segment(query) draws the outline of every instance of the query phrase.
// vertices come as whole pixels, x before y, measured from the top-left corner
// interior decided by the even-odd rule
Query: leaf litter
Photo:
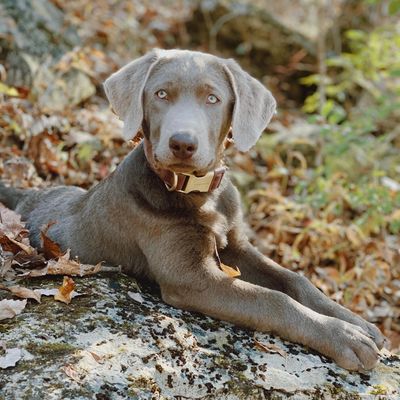
[[[9,292],[12,296],[24,299],[18,300],[4,299],[0,301],[0,320],[13,318],[24,310],[28,299],[41,303],[41,296],[53,296],[55,300],[69,304],[74,297],[81,295],[75,291],[75,283],[70,276],[84,276],[106,271],[120,271],[120,267],[103,266],[101,262],[96,265],[81,264],[78,259],[71,259],[70,250],[63,252],[58,244],[49,237],[48,232],[49,228],[57,222],[52,222],[43,227],[41,231],[41,246],[40,253],[30,245],[28,236],[29,232],[21,220],[21,216],[0,203],[0,275],[3,281],[0,285],[0,291]],[[25,279],[49,276],[60,275],[64,276],[62,285],[57,288],[49,289],[32,289],[17,284],[21,279]]]

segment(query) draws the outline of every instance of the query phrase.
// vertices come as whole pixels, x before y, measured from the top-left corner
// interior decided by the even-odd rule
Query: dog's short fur
[[[105,91],[115,112],[124,120],[124,136],[130,139],[142,128],[150,153],[146,157],[143,144],[130,153],[110,176],[89,191],[74,187],[59,187],[43,190],[21,190],[0,186],[0,201],[19,212],[28,223],[33,245],[39,246],[39,228],[50,221],[58,221],[49,229],[49,234],[65,251],[68,247],[84,263],[96,263],[100,261],[126,266],[131,273],[153,279],[160,285],[163,300],[173,306],[196,311],[260,331],[272,331],[287,339],[304,344],[332,358],[341,366],[350,370],[365,370],[375,367],[384,338],[376,327],[327,298],[305,278],[281,267],[258,252],[248,241],[244,232],[238,192],[226,175],[221,186],[213,192],[184,194],[169,191],[154,171],[160,168],[201,175],[220,166],[225,139],[231,126],[235,144],[239,150],[246,151],[254,145],[275,111],[275,101],[268,90],[245,72],[233,61],[198,52],[175,50],[155,50],[126,66],[105,81]],[[175,156],[170,144],[171,137],[177,133],[197,142],[197,148],[189,157],[181,158]],[[218,268],[215,252],[215,242],[223,263],[238,266],[242,274],[239,279],[232,279]]]

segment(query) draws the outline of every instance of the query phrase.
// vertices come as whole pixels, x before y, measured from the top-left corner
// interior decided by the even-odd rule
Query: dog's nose
[[[177,133],[172,135],[169,141],[169,146],[171,150],[175,157],[182,159],[187,159],[191,157],[196,151],[198,147],[198,140],[194,137],[188,133]]]

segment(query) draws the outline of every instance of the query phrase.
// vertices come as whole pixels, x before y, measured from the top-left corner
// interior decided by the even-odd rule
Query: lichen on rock
[[[386,354],[374,370],[364,374],[350,373],[319,354],[295,344],[283,341],[271,335],[257,333],[257,340],[280,347],[285,355],[261,351],[255,344],[253,332],[200,315],[173,308],[163,303],[155,289],[145,287],[141,293],[141,302],[132,299],[132,294],[140,290],[136,280],[122,275],[104,275],[77,280],[77,290],[85,295],[76,298],[68,305],[47,298],[40,304],[30,303],[24,313],[1,325],[1,338],[10,348],[18,346],[23,352],[23,358],[15,367],[4,369],[0,377],[0,399],[90,399],[96,395],[111,399],[167,399],[179,397],[194,399],[261,399],[266,398],[325,399],[358,399],[379,394],[394,399],[400,397],[400,358]],[[54,285],[54,280],[41,280],[43,287]],[[38,281],[30,283],[37,287]]]

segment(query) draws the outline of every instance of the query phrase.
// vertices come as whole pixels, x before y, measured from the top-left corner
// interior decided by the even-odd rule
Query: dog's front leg
[[[222,261],[227,264],[236,265],[240,269],[242,274],[241,278],[249,282],[255,283],[271,289],[281,291],[305,306],[319,313],[327,316],[334,317],[361,327],[369,337],[373,339],[378,348],[382,348],[385,340],[384,337],[376,326],[366,321],[349,310],[330,299],[315,287],[307,278],[280,266],[272,260],[262,254],[248,242],[247,238],[234,231],[230,233],[227,248],[221,253]]]
[[[365,335],[361,328],[338,319],[322,315],[304,306],[282,292],[276,291],[241,280],[230,278],[218,268],[213,255],[212,240],[199,242],[195,233],[191,233],[187,230],[175,234],[169,229],[160,239],[153,240],[152,245],[143,249],[147,258],[151,272],[161,287],[162,296],[165,302],[179,308],[195,311],[242,326],[266,332],[274,332],[286,339],[306,345],[333,359],[341,366],[350,370],[360,370],[373,368],[377,361],[378,350],[373,341]]]

